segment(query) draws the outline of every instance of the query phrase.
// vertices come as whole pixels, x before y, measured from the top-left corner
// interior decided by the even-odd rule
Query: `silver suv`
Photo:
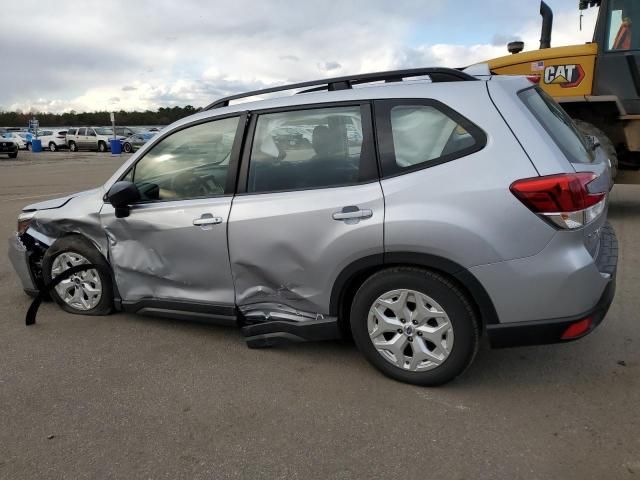
[[[494,347],[564,342],[587,335],[601,322],[614,296],[617,253],[615,234],[606,221],[611,180],[609,163],[602,150],[578,133],[572,121],[554,101],[525,77],[480,77],[452,69],[433,68],[378,73],[303,83],[225,98],[167,128],[140,149],[100,188],[28,206],[19,217],[17,235],[10,239],[10,257],[27,293],[37,293],[69,267],[90,263],[101,267],[78,272],[52,289],[52,297],[67,312],[102,316],[116,310],[240,326],[250,348],[269,346],[284,340],[322,340],[351,335],[366,358],[387,376],[414,384],[437,385],[453,379],[470,365],[484,334]],[[237,98],[294,89],[300,94],[231,105]]]

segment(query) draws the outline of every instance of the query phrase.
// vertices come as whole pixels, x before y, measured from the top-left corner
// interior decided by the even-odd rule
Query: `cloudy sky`
[[[163,106],[186,105],[202,106],[223,95],[285,82],[404,67],[437,66],[463,66],[507,53],[506,41],[524,39],[527,49],[537,49],[541,25],[538,0],[195,0],[2,0],[3,25],[0,31],[3,69],[0,78],[0,110],[75,111],[153,109]],[[591,41],[596,10],[586,12],[580,33],[577,0],[547,0],[555,14],[552,46]]]

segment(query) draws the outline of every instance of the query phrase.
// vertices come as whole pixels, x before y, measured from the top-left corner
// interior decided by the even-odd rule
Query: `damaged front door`
[[[202,316],[234,316],[234,291],[230,268],[226,232],[235,181],[238,155],[245,118],[237,115],[189,125],[167,135],[150,148],[127,172],[122,178],[133,182],[139,188],[142,200],[131,207],[129,217],[116,218],[113,207],[105,203],[101,212],[101,219],[109,241],[109,252],[123,306],[130,310],[175,316],[176,311],[190,311]]]

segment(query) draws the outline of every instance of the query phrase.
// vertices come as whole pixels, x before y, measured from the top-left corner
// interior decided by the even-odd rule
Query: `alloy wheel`
[[[453,348],[454,338],[453,326],[446,312],[435,300],[418,291],[406,289],[398,289],[385,293],[377,298],[369,310],[367,327],[372,344],[383,358],[390,363],[404,370],[417,372],[431,370],[441,365],[449,356]]]
[[[66,304],[75,309],[83,311],[90,310],[98,305],[102,296],[102,284],[97,269],[92,269],[80,272],[60,282],[55,288],[58,295]],[[51,278],[55,278],[66,270],[74,266],[90,263],[84,256],[74,252],[63,252],[54,259],[51,269]]]

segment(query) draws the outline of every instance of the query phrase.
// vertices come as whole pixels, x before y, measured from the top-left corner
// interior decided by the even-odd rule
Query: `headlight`
[[[25,233],[34,217],[36,212],[34,211],[32,212],[23,212],[18,216],[17,231],[18,235],[22,235]]]

